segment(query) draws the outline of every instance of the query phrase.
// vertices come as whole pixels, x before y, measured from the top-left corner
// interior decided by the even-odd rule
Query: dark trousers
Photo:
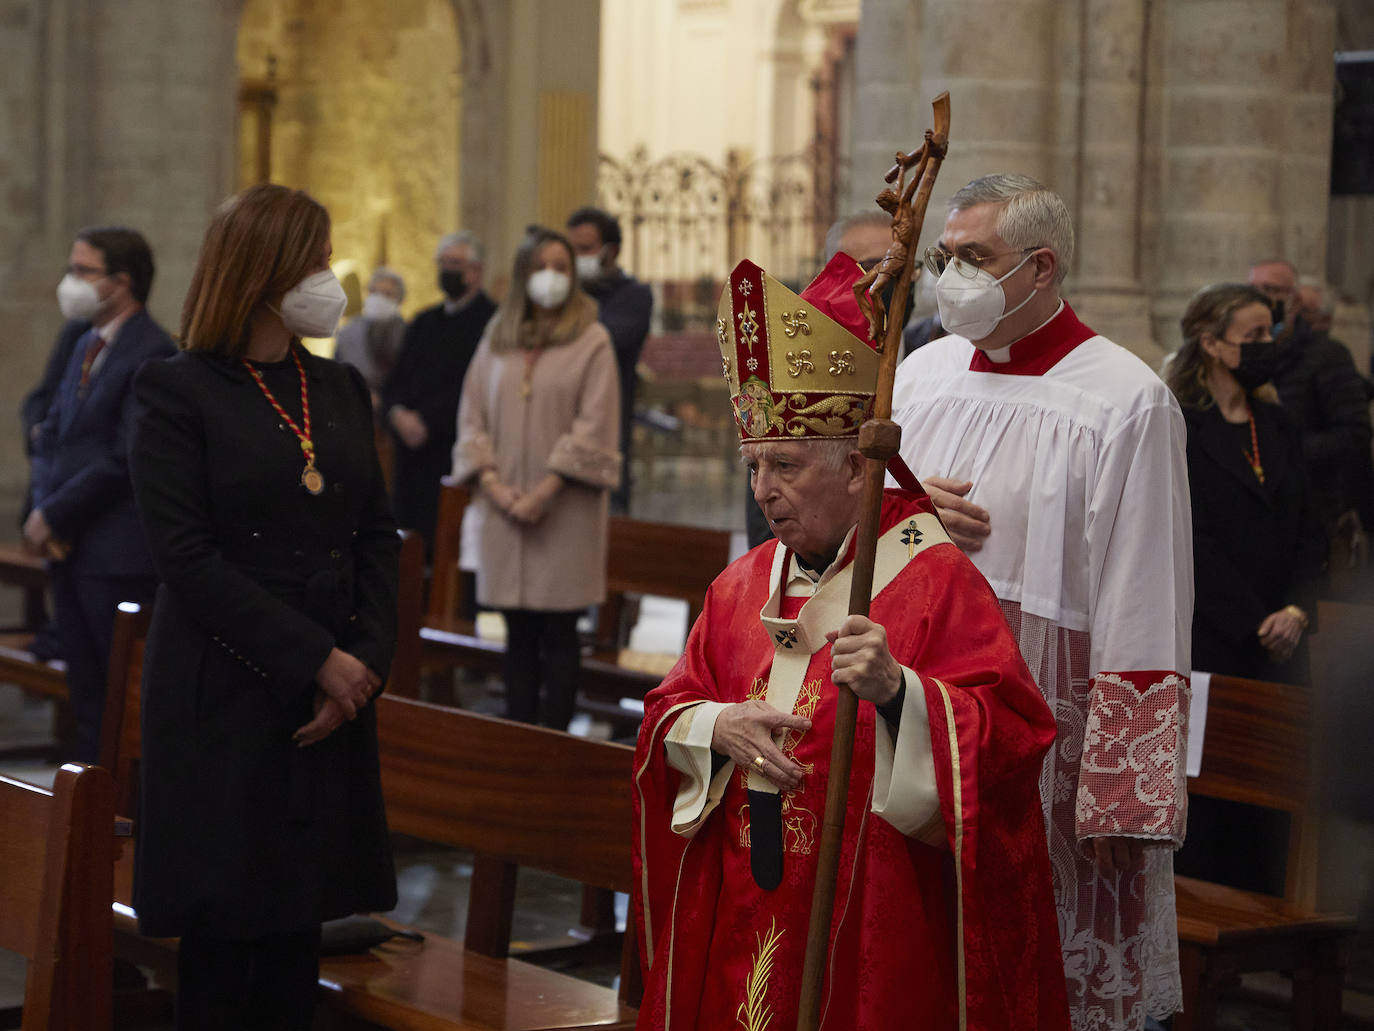
[[[57,640],[66,666],[66,677],[77,736],[75,757],[81,761],[95,763],[98,758],[101,729],[116,606],[121,602],[151,603],[157,584],[156,578],[141,576],[84,576],[79,568],[72,569],[69,563],[55,563],[51,570]]]
[[[184,935],[179,944],[175,1027],[180,1031],[310,1031],[318,994],[320,930],[316,929],[244,941],[228,941],[195,934]]]
[[[508,718],[528,723],[538,723],[565,731],[573,715],[580,662],[580,648],[576,627],[580,611],[503,610],[507,631],[505,674]],[[540,683],[545,687],[544,705],[540,706]]]

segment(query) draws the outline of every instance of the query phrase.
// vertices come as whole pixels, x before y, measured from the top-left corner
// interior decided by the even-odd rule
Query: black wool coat
[[[1241,428],[1226,422],[1215,405],[1205,409],[1184,407],[1194,538],[1195,589],[1192,664],[1195,669],[1258,680],[1305,680],[1305,651],[1283,666],[1273,665],[1258,642],[1257,629],[1265,617],[1289,604],[1297,604],[1315,618],[1315,598],[1323,578],[1327,543],[1305,470],[1301,438],[1287,414],[1276,405],[1251,399],[1265,483],[1258,480],[1243,454],[1250,446],[1248,425]]]
[[[379,779],[375,708],[370,705],[319,744],[300,748],[291,734],[311,719],[315,675],[333,646],[353,654],[385,679],[395,644],[398,541],[375,452],[370,394],[355,369],[311,356],[297,345],[307,376],[316,463],[327,484],[315,497],[299,484],[305,461],[297,437],[264,397],[241,362],[190,352],[144,367],[136,383],[140,412],[130,458],[136,496],[162,582],[147,643],[142,691],[142,780],[134,898],[143,933],[166,937],[193,931],[233,940],[301,930],[350,912],[393,908],[397,893]],[[299,376],[291,360],[262,370],[279,401],[300,426]]]
[[[394,445],[393,499],[395,515],[402,527],[419,530],[426,539],[427,550],[432,550],[441,479],[450,472],[456,433],[456,416],[464,378],[486,326],[497,307],[485,293],[478,293],[467,306],[450,316],[441,304],[421,311],[407,327],[396,364],[381,390],[385,412],[397,404],[418,411],[429,433],[424,445],[411,450],[392,429]]]

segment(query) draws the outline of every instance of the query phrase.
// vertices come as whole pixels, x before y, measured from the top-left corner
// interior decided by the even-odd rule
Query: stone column
[[[1141,282],[1143,135],[1149,3],[1145,0],[1083,0],[1068,6],[1076,56],[1061,86],[1061,107],[1077,127],[1076,145],[1061,154],[1056,177],[1064,180],[1061,190],[1071,208],[1075,222],[1076,254],[1065,291],[1082,319],[1098,331],[1156,366],[1163,353],[1152,340],[1148,304]]]
[[[1054,89],[1058,74],[1055,54],[1057,5],[1050,0],[999,0],[995,2],[960,0],[925,0],[920,23],[920,85],[913,98],[912,129],[918,134],[930,124],[929,101],[942,90],[951,91],[951,153],[941,173],[927,219],[923,243],[936,239],[949,195],[974,177],[995,172],[1022,172],[1053,184],[1053,142],[1062,130],[1054,118]]]
[[[884,185],[881,179],[896,151],[909,149],[914,143],[913,133],[924,131],[930,118],[920,103],[918,64],[919,43],[918,38],[920,0],[863,0],[856,41],[853,134],[848,196],[840,201],[842,215],[874,207],[873,199]]]
[[[0,121],[5,162],[0,162],[0,227],[6,276],[0,277],[0,359],[8,372],[0,392],[0,406],[11,413],[40,374],[61,319],[53,296],[75,232],[85,224],[120,222],[141,229],[154,247],[158,270],[149,308],[173,332],[210,212],[233,186],[237,81],[234,65],[234,42],[239,3],[214,0],[126,0],[114,5],[84,0],[10,0],[0,21],[0,55],[7,72],[0,80],[0,96],[10,117]],[[0,492],[17,492],[27,480],[27,466],[16,434],[0,434]]]
[[[1283,254],[1320,271],[1324,257],[1331,100],[1318,100],[1321,64],[1329,85],[1332,29],[1327,0],[1166,0],[1164,42],[1167,77],[1164,87],[1161,211],[1157,288],[1152,307],[1157,339],[1167,351],[1178,345],[1177,319],[1188,297],[1203,284],[1244,277],[1251,259]]]
[[[510,256],[529,222],[542,218],[558,227],[574,205],[567,187],[570,179],[583,184],[581,204],[595,201],[597,83],[599,71],[600,0],[562,0],[555,4],[526,0],[509,2],[509,34],[503,62],[509,70],[505,95],[504,138],[507,175],[503,197],[488,197],[501,213],[501,235],[491,243],[494,253],[505,257],[490,272],[508,274]],[[549,139],[541,138],[541,128],[549,132]]]

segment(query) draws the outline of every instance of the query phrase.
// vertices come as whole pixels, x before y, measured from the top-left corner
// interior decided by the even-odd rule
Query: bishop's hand
[[[801,716],[782,713],[758,699],[726,706],[719,714],[714,724],[711,749],[730,758],[738,767],[760,774],[782,790],[794,790],[801,786],[803,768],[786,756],[773,740],[773,733],[790,728],[802,732],[811,729],[811,721]]]
[[[895,698],[902,685],[902,670],[888,648],[885,628],[861,615],[849,615],[839,630],[829,632],[826,639],[832,643],[832,682],[848,687],[855,695],[876,705],[883,705]]]

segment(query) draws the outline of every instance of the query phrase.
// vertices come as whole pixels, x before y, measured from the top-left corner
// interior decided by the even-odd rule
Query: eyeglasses
[[[1019,254],[1025,255],[1042,248],[1037,246],[993,254],[980,255],[957,256],[938,244],[925,249],[923,257],[925,267],[934,276],[940,276],[951,263],[962,276],[969,279],[975,278],[978,271],[983,270],[985,263],[1003,256]]]

